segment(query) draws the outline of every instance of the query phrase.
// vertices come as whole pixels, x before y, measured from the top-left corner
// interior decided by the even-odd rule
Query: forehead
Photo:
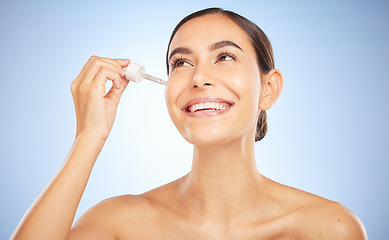
[[[227,17],[223,15],[219,14],[209,14],[204,16],[198,17],[190,20],[181,26],[172,40],[169,50],[169,55],[174,48],[179,47],[199,48],[203,46],[207,47],[212,44],[216,42],[224,40],[228,40],[233,42],[239,45],[243,50],[247,49],[253,50],[250,39],[244,30],[241,29],[237,24]]]

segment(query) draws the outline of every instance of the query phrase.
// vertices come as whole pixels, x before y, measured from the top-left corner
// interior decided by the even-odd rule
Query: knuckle
[[[99,66],[97,67],[103,68],[104,64],[104,62],[101,58],[98,58],[94,59],[94,60],[92,64],[95,66]]]
[[[108,78],[112,75],[112,71],[109,69],[105,68],[101,68],[99,73],[98,76],[100,78],[104,78],[102,77]]]
[[[112,71],[106,68],[102,68],[101,71],[104,76],[106,76],[110,74],[111,72]]]
[[[114,59],[113,64],[117,69],[121,69],[121,67],[117,60],[115,60]]]
[[[101,58],[97,56],[93,55],[94,56],[91,56],[90,60],[89,60],[93,66],[94,65],[101,63]]]
[[[78,86],[77,82],[76,81],[76,80],[72,82],[70,88],[72,93],[75,92]]]

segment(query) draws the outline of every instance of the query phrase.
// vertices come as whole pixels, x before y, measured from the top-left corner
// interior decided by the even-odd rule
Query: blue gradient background
[[[146,66],[147,73],[166,78],[164,57],[168,40],[173,27],[187,14],[207,7],[218,6],[240,13],[259,25],[269,37],[273,45],[277,67],[284,75],[284,90],[275,106],[268,113],[269,132],[265,139],[256,145],[257,162],[260,172],[276,181],[340,202],[359,215],[365,225],[370,239],[387,239],[384,230],[389,221],[388,198],[388,148],[389,120],[388,107],[389,5],[387,1],[230,1],[83,1],[50,2],[46,1],[0,1],[0,70],[2,77],[0,132],[0,188],[2,195],[0,199],[0,239],[7,239],[30,205],[54,175],[66,156],[73,142],[76,125],[70,85],[90,56],[95,55],[117,58],[127,57]],[[163,86],[147,82],[139,84],[131,83],[122,98],[113,130],[96,164],[78,210],[77,217],[93,205],[106,198],[127,193],[138,194],[179,178],[190,170],[192,146],[184,141],[171,122],[166,109]]]

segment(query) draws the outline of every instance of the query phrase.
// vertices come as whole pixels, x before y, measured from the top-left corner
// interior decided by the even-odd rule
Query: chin
[[[223,131],[223,129],[204,129],[201,131],[191,132],[187,132],[181,135],[190,143],[197,146],[207,146],[224,144],[237,138],[235,137],[234,137],[229,133],[227,131]]]

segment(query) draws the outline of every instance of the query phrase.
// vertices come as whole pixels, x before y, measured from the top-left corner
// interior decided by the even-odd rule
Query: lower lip
[[[215,116],[220,115],[230,110],[233,106],[231,106],[225,109],[219,110],[206,110],[194,112],[189,112],[185,110],[182,110],[186,113],[185,114],[191,117],[204,117]]]

